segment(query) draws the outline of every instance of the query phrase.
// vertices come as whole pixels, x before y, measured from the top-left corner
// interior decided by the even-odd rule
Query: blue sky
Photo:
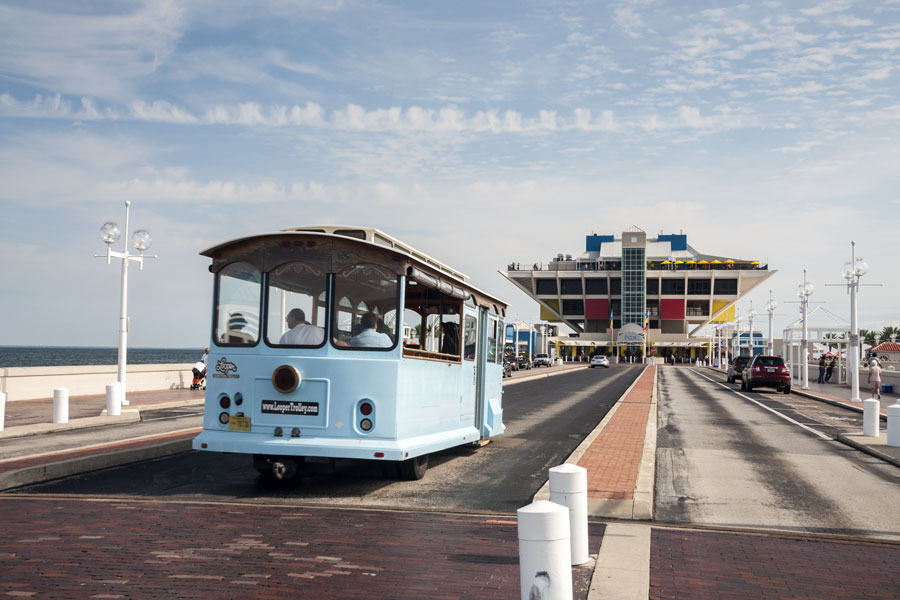
[[[511,316],[537,321],[537,306],[495,273],[511,261],[545,262],[558,253],[580,254],[590,232],[618,234],[634,224],[652,234],[684,232],[700,252],[758,259],[780,271],[739,306],[763,308],[770,288],[780,304],[776,330],[796,318],[795,291],[805,267],[817,289],[812,300],[848,318],[850,305],[839,274],[853,239],[870,268],[860,299],[860,326],[898,325],[900,226],[900,0],[719,3],[642,0],[614,2],[474,2],[238,1],[78,2],[0,1],[0,205],[4,218],[0,249],[0,309],[7,318],[0,344],[117,345],[119,270],[91,256],[105,251],[97,230],[105,220],[124,220],[124,201],[131,200],[133,228],[150,229],[159,258],[130,273],[131,346],[203,346],[209,338],[210,276],[198,251],[235,236],[306,224],[333,223],[375,226],[469,274],[474,284],[512,302]]]

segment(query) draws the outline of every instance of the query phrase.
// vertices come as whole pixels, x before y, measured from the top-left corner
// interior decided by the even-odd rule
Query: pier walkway
[[[0,513],[11,516],[0,533],[0,596],[113,598],[162,596],[288,598],[299,594],[320,598],[519,598],[518,548],[515,516],[313,507],[194,503],[153,498],[101,499],[0,493]],[[868,543],[789,533],[713,530],[652,522],[658,370],[684,366],[648,367],[568,460],[588,468],[591,564],[574,568],[575,598],[654,598],[895,598],[900,585],[900,572],[872,566],[896,563],[900,552],[895,544]],[[132,393],[121,417],[99,416],[106,404],[103,396],[72,398],[68,425],[51,425],[52,399],[6,403],[6,429],[0,433],[0,490],[186,450],[201,426],[202,393],[179,390]],[[802,392],[823,401],[848,403],[849,387],[833,385]],[[874,437],[854,441],[862,449],[900,465],[900,449],[881,447]],[[508,385],[534,377],[557,376],[580,366],[518,372]],[[151,418],[154,411],[177,411],[184,417],[176,420]],[[545,487],[534,498],[549,495]]]

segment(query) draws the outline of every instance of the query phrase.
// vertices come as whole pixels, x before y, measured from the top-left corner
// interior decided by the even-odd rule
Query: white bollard
[[[121,384],[118,382],[114,382],[106,385],[106,404],[107,416],[117,416],[121,415]]]
[[[877,399],[871,398],[863,401],[864,416],[863,435],[867,437],[879,437],[880,419],[879,413],[880,409],[880,403]]]
[[[6,394],[4,393],[0,393],[0,431],[3,431],[4,427],[5,416]]]
[[[900,447],[900,402],[899,402],[887,408],[887,446]]]
[[[571,600],[573,593],[569,528],[569,510],[553,502],[541,500],[517,510],[518,527],[521,600]]]
[[[69,394],[67,388],[61,388],[55,388],[53,392],[53,423],[67,423],[69,419],[68,417],[69,411]]]
[[[588,527],[587,510],[587,471],[582,467],[568,463],[549,469],[550,501],[569,508],[571,560],[573,565],[580,565],[589,561]]]

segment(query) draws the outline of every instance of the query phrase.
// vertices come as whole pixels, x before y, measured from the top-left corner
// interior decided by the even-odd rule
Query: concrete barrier
[[[23,367],[0,369],[0,392],[5,393],[7,401],[50,398],[55,388],[64,387],[68,389],[71,396],[90,395],[103,395],[107,384],[117,380],[117,365],[112,365],[86,366]],[[129,365],[127,369],[127,391],[131,392],[189,388],[193,378],[191,370],[193,363],[183,364],[159,364]]]

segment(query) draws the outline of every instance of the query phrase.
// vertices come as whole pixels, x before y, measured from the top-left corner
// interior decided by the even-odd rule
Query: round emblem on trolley
[[[272,376],[272,383],[274,388],[281,393],[287,394],[295,391],[301,382],[301,377],[297,369],[289,365],[281,365],[274,370]]]

